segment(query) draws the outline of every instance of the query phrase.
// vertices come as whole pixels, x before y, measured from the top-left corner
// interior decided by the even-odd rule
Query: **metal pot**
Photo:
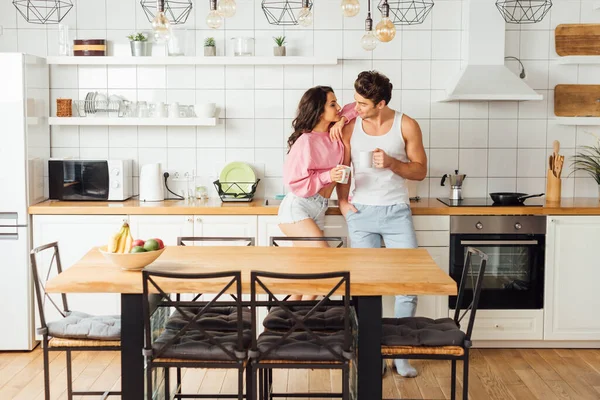
[[[275,46],[273,50],[274,50],[274,56],[286,56],[286,47],[284,46]]]
[[[496,192],[494,193],[490,193],[490,195],[495,204],[502,205],[522,205],[525,199],[536,197],[540,197],[544,195],[544,193],[532,195],[528,195],[524,193],[512,192]]]
[[[152,43],[147,41],[131,41],[130,43],[132,56],[136,57],[141,56],[151,56],[152,54]]]
[[[466,177],[466,174],[458,174],[458,170],[455,170],[455,174],[444,174],[441,181],[441,186],[445,186],[446,179],[448,179],[450,183],[451,187],[451,191],[449,197],[452,200],[462,200],[462,186],[463,182]]]
[[[216,56],[216,47],[214,46],[205,46],[204,49],[204,56]]]

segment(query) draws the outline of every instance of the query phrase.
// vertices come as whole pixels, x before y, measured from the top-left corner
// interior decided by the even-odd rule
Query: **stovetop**
[[[515,205],[503,205],[494,203],[491,198],[487,197],[488,198],[464,198],[461,200],[452,200],[448,198],[437,198],[437,200],[448,206],[453,207],[480,207],[497,206],[512,207],[517,206],[524,207],[540,207],[543,205],[530,202],[526,199],[523,204]]]

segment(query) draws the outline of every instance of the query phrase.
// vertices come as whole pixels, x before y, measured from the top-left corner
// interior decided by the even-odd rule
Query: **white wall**
[[[440,176],[457,168],[468,175],[463,196],[486,196],[488,192],[502,190],[535,193],[545,191],[545,171],[553,139],[559,139],[567,158],[580,146],[595,141],[587,132],[600,133],[600,128],[559,126],[553,120],[553,87],[560,83],[600,83],[600,66],[556,65],[554,46],[554,29],[559,23],[600,22],[600,10],[594,10],[592,0],[555,0],[553,8],[541,23],[530,25],[507,25],[506,55],[520,56],[526,68],[528,84],[545,96],[542,102],[491,102],[435,103],[446,85],[446,79],[460,69],[462,0],[438,0],[424,24],[400,29],[392,42],[380,45],[372,54],[359,47],[366,15],[366,0],[361,0],[361,13],[356,18],[344,19],[339,8],[340,0],[317,0],[314,9],[314,25],[309,28],[272,26],[267,23],[258,0],[237,0],[237,16],[225,22],[225,29],[208,30],[205,23],[209,1],[194,1],[195,10],[185,26],[190,30],[192,54],[202,54],[202,40],[208,36],[216,37],[218,54],[232,55],[231,36],[251,36],[256,38],[256,55],[272,55],[273,37],[284,34],[288,37],[288,55],[335,55],[342,59],[338,66],[294,67],[61,67],[52,68],[52,105],[57,97],[83,98],[90,89],[122,94],[131,99],[192,104],[197,101],[212,100],[224,108],[222,124],[214,128],[92,127],[55,127],[52,132],[52,156],[134,158],[138,164],[160,161],[170,171],[196,170],[205,184],[229,161],[246,161],[254,164],[262,177],[261,194],[272,195],[284,191],[281,179],[286,140],[299,98],[308,87],[319,84],[332,85],[342,103],[352,101],[354,79],[361,70],[377,69],[390,77],[395,87],[391,106],[417,119],[422,128],[430,163],[428,178],[419,185],[419,196],[445,196],[448,190],[439,186]],[[137,0],[78,0],[63,22],[70,25],[76,38],[106,38],[111,41],[111,54],[129,54],[126,36],[136,30],[149,30],[149,24]],[[26,23],[8,0],[0,3],[0,51],[19,51],[42,55],[56,55],[58,46],[56,25],[41,26]],[[578,175],[563,180],[563,196],[596,197],[598,187],[592,179]],[[380,16],[375,8],[375,24]]]

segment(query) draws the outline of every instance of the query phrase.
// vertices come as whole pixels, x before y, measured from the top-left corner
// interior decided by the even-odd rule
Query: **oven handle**
[[[491,240],[487,241],[460,241],[460,245],[536,245],[540,243],[536,240],[526,240],[518,241],[520,240],[513,241]]]

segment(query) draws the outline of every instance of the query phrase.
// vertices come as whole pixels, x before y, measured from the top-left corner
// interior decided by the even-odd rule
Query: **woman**
[[[357,116],[352,106],[344,107],[344,116],[340,114],[341,108],[331,87],[318,86],[310,89],[303,95],[298,107],[298,115],[292,124],[294,131],[288,139],[289,153],[284,165],[284,181],[290,190],[282,202],[278,213],[281,231],[288,237],[323,237],[325,214],[328,207],[328,202],[337,181],[341,180],[344,168],[342,165],[344,156],[344,146],[342,141],[333,138],[340,133],[344,124]],[[296,246],[328,247],[327,242],[314,241],[316,242],[296,242]]]

